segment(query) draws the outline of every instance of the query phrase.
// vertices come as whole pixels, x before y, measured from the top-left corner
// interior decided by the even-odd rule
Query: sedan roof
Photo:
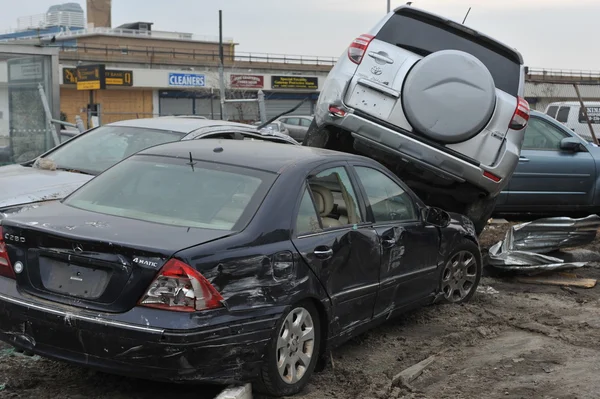
[[[239,123],[219,120],[214,120],[194,118],[178,117],[173,117],[167,116],[165,117],[134,119],[121,121],[108,124],[104,126],[117,126],[143,128],[151,129],[166,130],[183,133],[187,134],[198,129],[213,126],[229,126],[253,130],[253,126]]]
[[[241,140],[204,139],[192,141],[169,143],[149,148],[138,153],[142,155],[154,155],[189,159],[191,153],[193,159],[198,160],[224,163],[237,166],[248,167],[265,170],[277,173],[287,166],[293,164],[309,164],[319,160],[333,161],[340,160],[370,160],[360,156],[319,148],[295,145],[283,145],[276,143],[261,141]]]

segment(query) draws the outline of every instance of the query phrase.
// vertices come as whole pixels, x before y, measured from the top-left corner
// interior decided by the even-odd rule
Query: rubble
[[[507,231],[505,239],[492,246],[489,250],[489,264],[497,269],[532,274],[546,271],[571,269],[585,266],[588,262],[567,262],[559,257],[546,255],[561,249],[581,246],[591,243],[596,237],[597,231],[600,226],[600,217],[596,215],[591,215],[585,218],[577,219],[562,217],[546,218],[513,226]]]

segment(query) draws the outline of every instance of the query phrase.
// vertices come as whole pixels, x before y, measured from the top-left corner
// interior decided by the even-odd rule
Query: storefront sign
[[[106,86],[133,86],[133,71],[129,70],[105,70],[105,80]],[[76,68],[63,68],[63,84],[77,84],[77,75]]]
[[[76,69],[77,86],[77,90],[96,90],[105,89],[106,85],[105,66],[100,64],[101,65],[90,65],[78,66]]]
[[[254,88],[259,89],[264,87],[264,76],[260,75],[248,75],[232,74],[230,77],[230,84],[231,88]]]
[[[106,70],[106,85],[115,86],[133,86],[133,71],[117,70]]]
[[[174,73],[169,73],[169,86],[188,87],[205,87],[205,75],[201,74]]]
[[[314,90],[318,89],[318,77],[286,76],[272,76],[272,89],[301,89]]]
[[[9,81],[35,81],[43,79],[43,64],[41,60],[37,61],[34,59],[37,57],[33,57],[30,59],[20,59],[12,60],[8,63],[9,67]]]

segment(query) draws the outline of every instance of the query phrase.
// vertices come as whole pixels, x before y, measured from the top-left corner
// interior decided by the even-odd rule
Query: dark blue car
[[[547,115],[532,110],[525,135],[519,163],[505,191],[500,194],[496,207],[496,213],[531,213],[568,215],[578,213],[596,213],[600,205],[600,147],[583,139],[574,132]]]

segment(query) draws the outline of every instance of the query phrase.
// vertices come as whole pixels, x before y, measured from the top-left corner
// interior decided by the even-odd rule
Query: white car
[[[251,125],[223,121],[192,118],[182,118],[162,117],[122,121],[101,126],[77,135],[38,157],[28,162],[0,167],[0,186],[4,187],[0,194],[0,218],[36,203],[64,198],[76,189],[100,173],[136,152],[152,146],[174,141],[212,138],[235,139],[257,139],[297,145],[298,143],[286,135],[271,131],[259,131]]]

